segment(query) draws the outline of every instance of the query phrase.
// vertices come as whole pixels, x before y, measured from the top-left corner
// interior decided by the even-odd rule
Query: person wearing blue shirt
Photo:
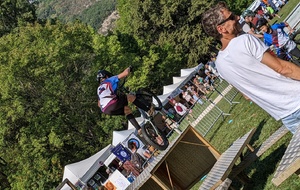
[[[119,74],[114,76],[109,72],[105,70],[99,70],[97,74],[97,80],[99,84],[97,89],[98,101],[98,106],[104,114],[111,115],[125,115],[126,117],[139,132],[141,128],[134,116],[129,106],[128,107],[128,102],[132,103],[138,107],[146,111],[149,111],[151,107],[147,106],[139,100],[134,95],[130,94],[126,94],[118,93],[118,86],[119,80],[126,77],[131,72],[129,67]]]
[[[289,23],[283,22],[274,24],[271,26],[269,26],[267,20],[263,18],[262,18],[258,20],[257,25],[256,25],[258,30],[262,31],[264,35],[264,40],[265,44],[269,46],[274,45],[276,49],[276,53],[279,58],[284,59],[286,55],[285,56],[285,52],[287,52],[296,57],[299,59],[300,57],[300,51],[298,48],[296,43],[292,40],[291,40],[289,36],[284,30],[287,26],[287,28],[291,34],[295,31],[287,24]]]

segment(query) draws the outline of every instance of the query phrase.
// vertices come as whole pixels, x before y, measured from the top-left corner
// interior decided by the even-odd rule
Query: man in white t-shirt
[[[217,57],[216,64],[219,74],[248,98],[257,104],[277,120],[281,119],[284,125],[294,134],[300,124],[300,67],[292,63],[280,59],[270,54],[267,46],[261,40],[251,35],[247,34],[239,35],[241,28],[237,21],[237,17],[230,11],[225,2],[219,2],[217,5],[211,8],[202,15],[202,25],[206,33],[216,38],[221,41],[222,47]]]

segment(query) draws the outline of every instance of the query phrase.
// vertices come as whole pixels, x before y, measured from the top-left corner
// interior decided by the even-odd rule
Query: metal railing
[[[207,134],[220,118],[224,120],[226,115],[227,117],[231,113],[227,113],[218,106],[218,102],[225,100],[231,106],[240,103],[233,100],[237,95],[240,92],[237,90],[225,80],[222,80],[222,82],[219,82],[214,88],[213,92],[209,94],[206,98],[201,99],[204,104],[200,104],[197,102],[188,109],[192,109],[192,114],[196,119],[192,122],[189,123],[186,118],[188,115],[188,111],[183,117],[182,116],[178,122],[180,125],[180,129],[184,128],[189,124],[198,130],[201,135],[206,136]],[[168,135],[172,134],[172,130]]]

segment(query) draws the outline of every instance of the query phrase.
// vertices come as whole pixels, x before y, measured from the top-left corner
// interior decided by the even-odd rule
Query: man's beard
[[[241,25],[237,20],[236,22],[233,28],[234,28],[234,33],[237,35],[241,34],[243,31]]]

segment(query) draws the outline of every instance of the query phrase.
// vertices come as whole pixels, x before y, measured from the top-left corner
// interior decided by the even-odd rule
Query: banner
[[[118,159],[124,163],[126,160],[130,160],[131,158],[131,154],[120,142],[118,145],[111,149],[111,151]]]

